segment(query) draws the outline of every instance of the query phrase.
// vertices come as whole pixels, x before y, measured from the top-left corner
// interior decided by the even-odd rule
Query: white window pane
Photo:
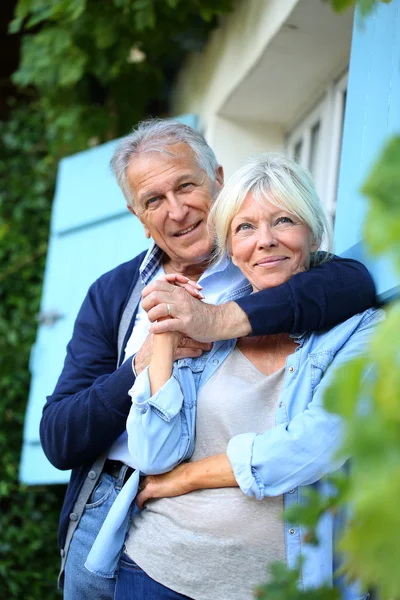
[[[319,149],[320,139],[320,135],[321,125],[319,120],[311,129],[310,151],[309,158],[308,166],[309,170],[314,178],[317,174],[317,167],[318,155],[320,148]]]

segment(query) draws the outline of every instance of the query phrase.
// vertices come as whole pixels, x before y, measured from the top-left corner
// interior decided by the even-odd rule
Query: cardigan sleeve
[[[280,333],[299,333],[309,330],[321,330],[330,328],[358,313],[362,312],[376,304],[375,288],[371,275],[362,263],[349,259],[335,257],[331,260],[302,273],[297,274],[284,284],[255,293],[235,301],[248,316],[252,330],[251,335],[264,335]]]
[[[117,369],[117,335],[120,313],[129,288],[121,290],[114,279],[113,295],[108,294],[111,286],[109,279],[102,277],[92,285],[82,305],[75,323],[72,338],[68,345],[64,366],[54,391],[46,400],[40,425],[40,435],[43,449],[50,462],[59,469],[70,469],[92,460],[108,449],[124,430],[131,403],[128,393],[135,380],[131,360],[127,360]]]

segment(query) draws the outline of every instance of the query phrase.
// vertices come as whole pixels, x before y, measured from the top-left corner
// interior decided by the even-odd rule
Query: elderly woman
[[[137,504],[140,509],[133,518],[120,565],[115,599],[140,599],[189,598],[197,600],[250,600],[254,586],[266,579],[266,566],[276,560],[283,560],[292,568],[303,555],[299,585],[303,590],[324,583],[335,585],[333,537],[339,515],[325,514],[318,527],[319,547],[306,545],[301,527],[281,521],[283,507],[303,502],[305,486],[313,485],[324,491],[323,475],[342,466],[334,457],[341,439],[342,425],[340,418],[323,410],[323,392],[337,367],[363,351],[380,314],[370,309],[325,332],[245,338],[215,343],[211,352],[197,359],[186,359],[173,363],[174,350],[179,340],[175,332],[156,336],[150,367],[139,376],[132,391],[133,403],[127,425],[130,451],[142,473],[157,473],[178,464],[174,469],[161,475],[149,475],[141,481]],[[329,229],[310,176],[300,167],[279,154],[265,154],[251,160],[228,181],[211,210],[210,221],[216,240],[216,261],[228,252],[256,291],[276,286],[329,258],[329,254],[317,252],[323,239],[330,247]],[[342,594],[347,598],[360,598],[356,591],[348,588]]]

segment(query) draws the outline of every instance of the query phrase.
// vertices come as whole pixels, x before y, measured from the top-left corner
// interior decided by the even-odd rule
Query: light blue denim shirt
[[[344,460],[339,461],[334,457],[343,436],[343,424],[339,417],[326,412],[323,407],[323,394],[336,368],[365,350],[377,322],[384,317],[381,311],[368,309],[327,331],[297,336],[298,348],[286,360],[284,381],[276,412],[276,426],[262,434],[246,433],[235,436],[228,443],[227,454],[239,486],[245,494],[261,500],[266,496],[284,495],[285,507],[303,503],[307,486],[317,487],[323,495],[331,493],[322,476],[343,466]],[[123,543],[126,526],[137,491],[140,473],[152,474],[166,472],[192,455],[194,449],[196,404],[198,391],[212,375],[233,349],[236,340],[216,342],[212,350],[197,359],[184,359],[175,363],[172,378],[151,398],[147,369],[140,374],[131,390],[132,406],[127,422],[128,444],[133,461],[138,470],[130,477],[117,498],[99,534],[86,562],[86,567],[97,574],[110,577],[114,573]],[[334,546],[342,515],[324,514],[318,526],[319,547],[305,544],[305,531],[294,524],[285,523],[286,556],[288,567],[294,568],[300,555],[304,558],[301,570],[300,588],[305,589],[334,583],[334,571],[337,567]],[[353,600],[360,597],[357,587],[343,585],[341,589],[342,599]]]

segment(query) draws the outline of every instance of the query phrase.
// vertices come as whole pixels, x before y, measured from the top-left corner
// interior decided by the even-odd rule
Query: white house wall
[[[235,11],[224,19],[221,27],[212,33],[209,43],[203,52],[190,55],[176,87],[173,110],[175,114],[190,112],[199,114],[202,122],[206,125],[210,117],[220,111],[232,92],[246,76],[259,59],[268,43],[279,29],[293,8],[299,0],[243,0],[238,2]]]
[[[351,10],[340,16],[333,13],[328,3],[320,0],[241,0],[231,15],[224,18],[219,28],[214,31],[204,52],[190,55],[178,78],[173,97],[172,114],[195,113],[199,116],[200,126],[224,167],[228,177],[250,153],[283,148],[286,134],[293,125],[321,96],[327,83],[341,74],[348,64],[350,51],[353,17]]]
[[[233,173],[242,165],[245,158],[252,154],[264,152],[268,149],[277,151],[282,150],[284,140],[283,129],[280,124],[229,118],[217,115],[209,124],[208,131],[208,140],[215,152],[217,157],[221,162],[224,168],[225,175],[229,177]]]

